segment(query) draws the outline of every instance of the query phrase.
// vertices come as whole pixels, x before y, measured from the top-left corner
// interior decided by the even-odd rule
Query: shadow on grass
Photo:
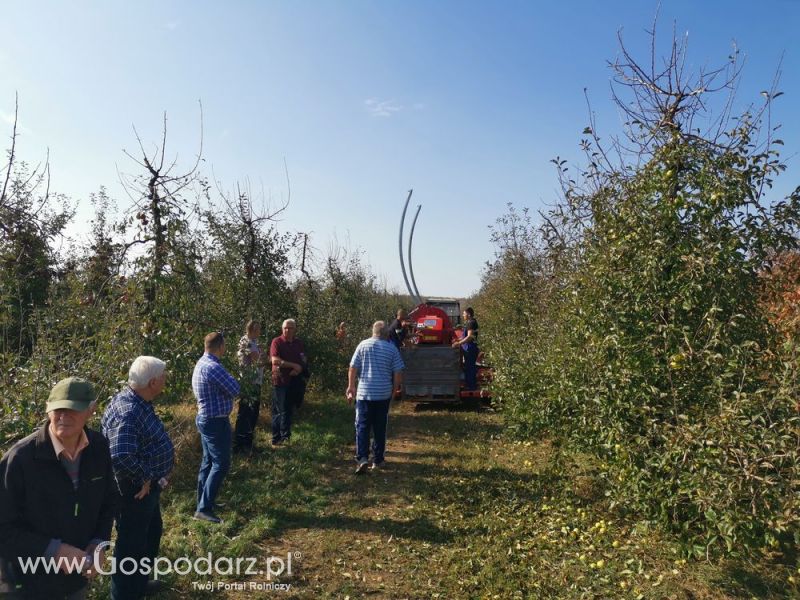
[[[737,565],[727,570],[725,581],[720,582],[723,589],[732,587],[731,584],[733,582],[741,589],[754,597],[761,598],[767,598],[770,590],[768,585],[761,575],[744,568],[742,565]]]
[[[305,512],[286,510],[279,510],[273,514],[278,524],[279,531],[298,528],[323,529],[327,530],[331,529],[354,532],[367,533],[388,537],[403,538],[432,543],[445,544],[452,542],[453,538],[452,532],[440,528],[426,517],[419,517],[406,520],[399,520],[384,517],[372,520],[368,516],[358,517],[340,514],[320,516]]]
[[[424,402],[404,401],[404,403],[413,406],[413,410],[418,413],[439,411],[446,412],[465,412],[488,413],[493,412],[485,402],[479,399],[465,399],[457,401],[440,401]]]
[[[384,473],[369,476],[375,479],[381,478],[386,488],[397,490],[408,496],[419,496],[433,503],[449,504],[455,502],[473,503],[476,498],[493,499],[497,498],[516,499],[527,502],[538,502],[543,495],[550,495],[552,489],[558,485],[561,478],[553,473],[537,474],[514,472],[502,467],[494,466],[476,469],[450,467],[436,463],[413,461],[390,464]],[[379,487],[375,490],[379,492],[385,491]]]
[[[787,566],[790,573],[794,570],[797,559],[797,547],[792,544],[785,546],[785,552],[777,554],[773,560],[761,560],[748,564],[738,561],[728,564],[724,570],[724,576],[717,583],[722,589],[735,594],[735,597],[770,598],[797,598],[796,591],[788,588],[785,581]]]
[[[443,507],[463,507],[464,512],[472,512],[480,506],[493,504],[499,495],[508,503],[537,503],[549,493],[548,478],[543,476],[521,476],[502,468],[495,468],[457,471],[419,462],[404,462],[390,465],[385,471],[358,476],[349,473],[339,486],[349,491],[353,496],[347,500],[351,511],[368,511],[378,508],[388,492],[401,495],[409,505],[415,500]],[[279,509],[270,513],[277,523],[271,534],[278,536],[291,529],[331,529],[395,537],[440,544],[451,544],[456,538],[483,532],[483,527],[456,530],[452,525],[443,529],[425,515],[402,519],[383,517],[378,519],[342,514],[330,514],[322,515],[286,509]]]
[[[441,436],[445,434],[456,437],[441,440],[443,447],[452,444],[458,444],[460,440],[478,438],[487,440],[491,437],[500,435],[503,430],[502,424],[496,419],[488,419],[484,411],[474,411],[442,410],[440,408],[435,411],[406,412],[396,411],[390,413],[389,422],[389,428],[392,435],[405,435],[412,437],[416,434],[435,436]]]

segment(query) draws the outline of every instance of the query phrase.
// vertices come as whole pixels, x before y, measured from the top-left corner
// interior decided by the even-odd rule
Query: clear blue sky
[[[397,255],[397,225],[408,188],[415,188],[411,206],[424,205],[415,235],[415,273],[422,295],[468,295],[479,287],[481,269],[492,253],[487,226],[503,213],[507,203],[539,209],[557,198],[557,180],[548,160],[557,155],[578,161],[577,145],[588,119],[582,88],[588,88],[602,134],[618,132],[620,118],[610,101],[608,61],[616,56],[618,29],[641,60],[647,60],[647,36],[657,4],[641,0],[540,2],[386,1],[87,1],[5,1],[0,13],[0,133],[7,141],[16,91],[20,99],[19,157],[34,163],[50,151],[53,188],[80,202],[80,222],[92,217],[87,196],[104,184],[123,210],[129,202],[118,183],[116,171],[136,172],[121,149],[135,150],[132,123],[146,141],[158,142],[163,110],[169,118],[168,149],[179,155],[179,164],[190,165],[198,143],[198,98],[204,108],[204,169],[229,187],[246,178],[278,199],[285,191],[283,160],[287,161],[292,187],[292,203],[279,225],[282,230],[313,232],[315,246],[323,256],[332,239],[363,250],[370,265],[393,287],[403,290]],[[791,0],[704,2],[663,0],[659,30],[666,45],[675,21],[678,33],[689,33],[689,59],[694,66],[721,64],[735,40],[747,59],[739,96],[740,105],[759,99],[758,92],[768,87],[783,54],[782,98],[776,103],[775,119],[782,123],[789,168],[775,189],[778,196],[799,184],[800,114],[800,74],[800,2]]]

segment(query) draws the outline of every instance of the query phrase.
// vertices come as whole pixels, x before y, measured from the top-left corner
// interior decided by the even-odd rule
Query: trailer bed
[[[456,400],[460,399],[461,377],[460,354],[458,349],[441,345],[415,345],[401,348],[401,355],[405,364],[401,394],[401,398],[420,401],[431,400]]]

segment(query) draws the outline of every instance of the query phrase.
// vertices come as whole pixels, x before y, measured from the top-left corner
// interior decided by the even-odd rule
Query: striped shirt
[[[379,401],[384,401],[391,398],[393,391],[393,375],[403,370],[404,365],[398,349],[392,343],[377,337],[372,337],[359,343],[350,362],[350,366],[358,371],[359,378],[356,400]]]
[[[102,419],[102,433],[108,439],[113,468],[117,481],[128,481],[138,487],[149,481],[156,481],[170,473],[174,465],[174,447],[162,422],[155,412],[151,402],[146,401],[132,389],[128,387],[116,395],[108,405]]]
[[[192,377],[192,389],[197,400],[198,416],[204,418],[229,417],[233,407],[233,400],[240,392],[240,385],[226,370],[216,356],[205,352],[196,364]]]

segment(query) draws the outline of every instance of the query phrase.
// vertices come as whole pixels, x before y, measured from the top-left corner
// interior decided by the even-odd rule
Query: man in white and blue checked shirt
[[[348,402],[356,401],[356,410],[355,425],[356,429],[357,463],[356,474],[363,474],[368,467],[370,430],[373,434],[372,452],[373,456],[371,470],[380,468],[384,461],[389,407],[395,388],[401,384],[404,365],[397,347],[387,340],[387,332],[384,321],[377,321],[373,324],[372,337],[359,343],[351,360],[348,375],[348,386],[346,394]]]
[[[205,336],[204,343],[205,352],[196,364],[192,377],[192,388],[197,401],[198,413],[196,419],[196,425],[200,434],[203,455],[198,476],[197,509],[193,518],[220,524],[221,520],[215,513],[215,500],[225,476],[230,468],[232,444],[232,431],[229,419],[233,406],[233,399],[240,394],[240,385],[228,372],[221,363],[220,359],[225,354],[225,342],[222,332],[213,332]]]
[[[116,518],[117,536],[114,553],[118,565],[126,558],[131,558],[138,563],[146,557],[152,562],[158,554],[162,532],[162,521],[160,507],[160,495],[174,466],[174,447],[162,422],[154,410],[153,401],[164,389],[167,374],[165,362],[153,356],[139,356],[133,361],[128,374],[128,385],[112,399],[105,411],[102,421],[103,433],[108,440],[114,473],[121,498]],[[138,569],[132,573],[118,568],[112,575],[111,588],[111,600],[127,600],[141,598],[147,592],[148,576]]]

